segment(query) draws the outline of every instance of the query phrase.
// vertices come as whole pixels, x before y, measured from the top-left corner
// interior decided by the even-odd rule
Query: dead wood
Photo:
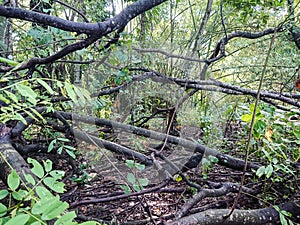
[[[261,225],[269,223],[274,223],[279,221],[279,214],[277,210],[272,207],[267,208],[258,209],[250,210],[240,210],[236,209],[229,218],[225,219],[224,220],[224,216],[231,210],[229,209],[211,209],[198,213],[187,216],[175,221],[165,223],[165,225],[183,225],[181,224],[190,225],[242,225],[240,224],[247,225]],[[279,205],[280,210],[281,209],[289,212],[293,215],[292,219],[299,222],[300,220],[300,207],[299,203],[288,202],[290,203],[284,203]]]
[[[3,124],[1,125],[0,126],[0,178],[6,185],[7,183],[7,179],[12,170],[15,170],[20,177],[20,178],[24,183],[26,187],[28,187],[33,188],[32,184],[28,183],[25,178],[24,174],[30,174],[36,181],[38,180],[36,176],[32,173],[29,166],[24,159],[15,148],[11,145],[10,140],[11,132],[11,128],[7,127],[7,126]]]
[[[208,147],[188,140],[173,136],[158,132],[125,124],[104,119],[93,118],[93,117],[65,112],[59,111],[59,114],[63,116],[65,119],[69,120],[78,121],[90,124],[94,124],[100,126],[105,126],[122,131],[129,133],[132,133],[137,135],[147,137],[156,140],[164,141],[165,139],[169,143],[178,145],[202,154],[211,155],[215,156],[218,160],[218,164],[235,170],[243,170],[245,164],[243,160],[235,158],[225,154],[223,154],[216,150]],[[254,163],[248,163],[248,170],[254,169],[258,169],[260,166]]]
[[[189,211],[192,207],[203,199],[207,197],[216,197],[226,195],[226,194],[231,192],[233,193],[237,193],[239,189],[239,185],[236,184],[231,182],[227,182],[223,184],[222,185],[222,186],[218,188],[214,189],[203,189],[201,190],[184,204],[184,205],[181,209],[177,214],[177,218],[180,218],[188,214]],[[243,191],[250,192],[253,190],[243,187]]]

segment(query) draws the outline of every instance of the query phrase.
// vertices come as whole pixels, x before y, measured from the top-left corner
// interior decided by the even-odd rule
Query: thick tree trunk
[[[274,223],[279,221],[279,212],[272,207],[268,208],[259,209],[251,210],[235,210],[230,217],[225,219],[224,216],[229,213],[230,209],[212,209],[208,210],[198,213],[187,216],[175,221],[166,223],[166,225],[183,225],[181,224],[190,225],[261,225],[269,223]],[[279,205],[280,209],[290,212],[292,214],[293,218],[296,222],[300,222],[300,205],[297,203],[284,203]]]

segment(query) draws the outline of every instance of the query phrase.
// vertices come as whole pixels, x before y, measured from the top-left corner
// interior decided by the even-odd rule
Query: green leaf
[[[46,177],[44,180],[44,184],[52,190],[58,193],[64,193],[65,190],[64,185],[66,185],[62,182],[57,181],[55,178],[51,177]]]
[[[4,204],[0,203],[0,217],[4,217],[2,216],[6,215],[7,211],[7,208]]]
[[[25,119],[21,114],[18,113],[16,114],[12,117],[12,119],[21,121],[24,125],[27,125],[27,121]]]
[[[5,199],[3,198],[7,197],[8,193],[9,194],[8,190],[0,190],[0,200]]]
[[[30,108],[31,111],[39,118],[40,118],[43,123],[46,123],[47,122],[43,116],[35,109],[34,108]]]
[[[58,201],[53,205],[49,206],[43,213],[41,218],[44,220],[50,220],[55,218],[56,217],[57,217],[66,210],[69,206],[69,204],[65,202]]]
[[[13,192],[12,195],[14,199],[19,201],[24,200],[25,200],[26,197],[30,197],[28,195],[28,191],[24,190],[20,189],[22,190],[18,190],[18,192]]]
[[[24,176],[26,180],[29,184],[35,185],[36,183],[32,175],[31,174],[27,174],[23,173]]]
[[[28,158],[27,161],[28,163],[33,164],[33,168],[31,170],[38,178],[42,178],[44,175],[44,170],[42,166],[37,160],[30,158]]]
[[[72,212],[69,212],[64,215],[55,222],[54,225],[63,225],[72,224],[72,221],[75,217],[76,219],[76,214],[73,210]]]
[[[125,193],[126,194],[132,193],[131,192],[131,190],[129,186],[125,185],[122,185],[120,186],[121,188]]]
[[[76,159],[76,156],[73,151],[66,149],[65,150],[69,156],[70,156],[74,159]]]
[[[176,174],[174,176],[176,182],[181,182],[182,181],[182,177],[180,175]]]
[[[270,178],[273,172],[273,166],[272,165],[268,165],[266,169],[265,168],[265,173],[267,178]]]
[[[63,147],[64,146],[60,146],[57,150],[57,153],[60,154],[62,153]]]
[[[294,130],[293,132],[296,138],[300,140],[300,130]]]
[[[251,122],[252,118],[252,115],[250,114],[244,114],[243,116],[242,114],[241,120],[248,123]]]
[[[8,175],[7,183],[8,181],[8,187],[13,191],[14,191],[18,188],[20,184],[20,180],[19,176],[15,170],[11,170],[13,171]]]
[[[261,166],[256,172],[256,174],[259,178],[265,174],[265,168],[266,170],[265,166]]]
[[[95,221],[86,221],[86,222],[79,224],[82,225],[98,225],[99,223]]]
[[[136,183],[136,179],[133,173],[128,173],[127,176],[127,180],[131,183],[133,184]]]
[[[32,113],[27,110],[24,109],[25,113],[33,119],[35,119],[37,122],[38,120]]]
[[[56,143],[56,139],[55,139],[51,141],[48,147],[48,153],[53,150],[54,146]]]
[[[94,221],[87,221],[80,224],[81,225],[95,225],[100,224],[98,222]]]
[[[126,160],[126,164],[131,170],[134,166],[134,160]]]
[[[65,82],[65,86],[67,93],[68,97],[70,97],[73,102],[76,102],[77,100],[76,94],[73,89],[73,85],[68,82]]]
[[[58,179],[62,179],[65,174],[65,172],[60,170],[54,170],[50,172],[50,175],[54,178]]]
[[[36,105],[37,101],[36,100],[37,95],[31,88],[31,87],[18,83],[16,84],[16,88],[20,93],[21,95],[27,98],[29,102],[30,102],[34,105]]]
[[[18,103],[19,100],[15,94],[11,92],[4,90],[4,92],[9,98],[11,100],[16,103]]]
[[[144,164],[136,163],[135,162],[135,167],[139,170],[141,171],[145,169],[145,165]]]
[[[29,225],[42,225],[41,222],[37,221],[36,221],[33,223]]]
[[[279,212],[280,221],[282,225],[289,225],[287,220],[286,219],[284,215]]]
[[[27,224],[25,223],[29,220],[30,216],[26,214],[19,214],[21,215],[17,215],[17,216],[12,218],[6,223],[4,224],[7,225],[22,225]]]
[[[219,161],[217,157],[210,155],[208,157],[211,162],[214,163],[218,163],[218,161]]]
[[[149,184],[149,180],[146,178],[142,178],[138,180],[140,185],[144,187],[148,185]]]
[[[52,169],[52,161],[48,159],[45,161],[43,161],[44,167],[46,172],[50,172]]]
[[[1,63],[5,63],[9,65],[10,66],[17,66],[19,63],[9,59],[2,57],[0,57],[0,61]]]
[[[43,213],[48,209],[48,210],[53,208],[57,206],[57,204],[60,204],[59,196],[51,196],[53,197],[45,198],[44,198],[34,204],[31,210],[31,212],[35,215],[39,215]]]
[[[36,192],[38,196],[40,199],[47,198],[52,198],[53,196],[53,194],[46,188],[42,186],[37,186],[36,188]]]
[[[290,217],[292,216],[292,213],[289,212],[284,210],[281,210],[280,213],[281,213],[285,216]]]
[[[66,145],[63,147],[66,148],[70,150],[75,151],[77,149],[72,146]]]
[[[136,191],[141,191],[141,186],[140,188],[139,184],[133,184],[133,189]]]
[[[42,85],[48,92],[50,95],[53,95],[54,93],[53,89],[49,86],[46,82],[39,78],[36,79],[38,83]]]
[[[60,138],[62,137],[56,139],[63,142],[70,142],[70,140],[66,138]]]

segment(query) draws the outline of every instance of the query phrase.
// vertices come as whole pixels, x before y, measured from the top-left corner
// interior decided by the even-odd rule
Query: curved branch
[[[241,38],[254,39],[262,37],[267,35],[272,34],[275,32],[279,32],[277,28],[270,28],[260,32],[252,33],[254,32],[240,31],[232,32],[225,37],[219,40],[217,43],[213,53],[212,54],[209,58],[210,59],[199,59],[199,58],[183,56],[169,53],[160,49],[143,49],[135,47],[133,47],[133,50],[140,52],[153,53],[159,53],[169,58],[176,58],[185,60],[190,61],[199,62],[203,62],[207,64],[209,64],[218,60],[225,56],[226,56],[225,51],[225,46],[228,42],[231,39],[240,37]]]
[[[6,185],[7,183],[7,179],[13,168],[15,170],[20,177],[22,181],[24,181],[26,186],[31,188],[34,186],[28,182],[25,178],[25,174],[31,174],[33,178],[37,181],[35,176],[31,171],[28,164],[26,162],[13,146],[8,142],[10,141],[3,141],[1,136],[0,141],[0,178]]]
[[[114,17],[103,22],[95,23],[90,23],[74,22],[62,19],[57,17],[31,11],[26,10],[19,8],[0,6],[0,15],[9,18],[14,18],[28,21],[50,26],[55,27],[59,29],[72,32],[83,33],[91,35],[98,34],[96,35],[102,36],[117,29],[124,27],[127,23],[138,15],[162,3],[167,0],[140,0],[128,6],[117,15]]]
[[[87,47],[105,35],[112,32],[116,30],[122,30],[127,24],[127,23],[138,15],[162,3],[167,0],[140,0],[128,6],[117,15],[115,17],[105,20],[107,21],[96,23],[89,23],[73,22],[49,15],[26,10],[19,8],[6,7],[0,5],[0,15],[9,18],[15,18],[28,21],[50,26],[63,30],[72,32],[83,33],[90,35],[91,36],[82,41],[72,44],[68,45],[58,52],[48,57],[44,58],[32,58],[27,62],[15,68],[15,70],[19,70],[26,69],[38,64],[46,64],[52,62],[61,58],[75,51],[80,50]],[[6,68],[1,68],[3,72],[7,72],[13,69],[15,67],[4,67]]]
[[[192,207],[203,199],[207,197],[217,197],[222,196],[226,194],[231,192],[233,193],[237,193],[239,189],[239,185],[236,184],[231,182],[227,182],[223,184],[222,185],[222,186],[216,189],[203,189],[199,191],[196,195],[192,196],[192,198],[188,200],[177,214],[177,218],[179,219],[188,214],[189,211]],[[247,192],[253,192],[252,190],[247,188],[243,187],[243,190]]]
[[[272,34],[280,31],[276,28],[268,28],[270,29],[262,30],[264,31],[254,33],[245,31],[239,31],[233,32],[229,34],[225,37],[219,40],[218,43],[217,43],[213,53],[208,60],[209,64],[218,60],[226,55],[225,52],[225,46],[228,42],[230,40],[234,38],[240,37],[241,38],[254,39],[262,37],[267,35]]]

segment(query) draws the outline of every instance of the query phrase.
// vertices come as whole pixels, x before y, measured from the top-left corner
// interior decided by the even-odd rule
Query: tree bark
[[[235,210],[229,218],[225,219],[224,220],[224,216],[229,213],[230,209],[212,209],[208,210],[188,216],[172,222],[165,223],[165,225],[183,225],[181,224],[188,225],[261,225],[269,223],[274,223],[279,221],[279,212],[272,207],[268,208],[257,209],[251,210]],[[300,207],[299,203],[284,203],[278,206],[281,210],[289,211],[293,216],[293,218],[296,222],[300,222]]]

